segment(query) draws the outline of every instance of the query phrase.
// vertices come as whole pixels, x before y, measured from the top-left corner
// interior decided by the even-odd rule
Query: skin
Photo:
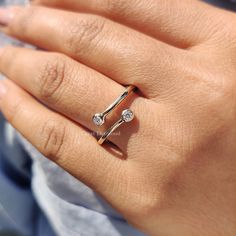
[[[1,83],[3,87],[0,102],[1,110],[10,123],[43,154],[97,192],[125,217],[129,223],[151,236],[232,236],[236,235],[236,94],[236,15],[194,0],[128,0],[111,1],[97,0],[38,0],[33,2],[33,6],[22,8],[11,8],[2,31],[14,37],[49,51],[7,47],[0,50],[0,71],[9,79]],[[93,114],[102,111],[122,93],[126,84],[132,84],[138,87],[139,91],[130,97],[125,105],[115,111],[101,131],[105,130],[118,119],[123,108],[129,107],[134,111],[136,118],[132,123],[124,125],[119,129],[120,135],[111,136],[107,144],[99,146],[95,137],[88,133],[97,129],[90,120]]]

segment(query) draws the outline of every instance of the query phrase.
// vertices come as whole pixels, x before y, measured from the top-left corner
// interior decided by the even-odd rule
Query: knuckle
[[[64,147],[65,140],[65,136],[66,128],[65,124],[55,120],[49,120],[43,125],[41,133],[41,140],[42,140],[41,144],[41,148],[40,148],[43,154],[48,158],[56,162],[61,156],[63,145]]]
[[[69,50],[78,55],[80,55],[84,53],[88,53],[88,50],[92,50],[93,46],[96,46],[97,43],[99,43],[100,36],[103,32],[106,20],[102,17],[98,16],[89,16],[81,20],[77,21],[77,22],[72,24],[68,26],[69,32],[69,38],[67,42],[66,41],[66,45],[68,45]]]
[[[65,79],[66,61],[62,57],[58,55],[54,55],[50,60],[46,62],[42,68],[41,74],[40,72],[38,80],[40,85],[40,91],[39,91],[41,99],[48,99],[54,96],[54,95],[60,88],[62,84]]]

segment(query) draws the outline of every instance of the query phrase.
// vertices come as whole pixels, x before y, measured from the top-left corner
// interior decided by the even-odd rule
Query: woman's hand
[[[73,12],[39,6],[20,8],[12,8],[0,11],[0,22],[4,24],[3,31],[12,36],[52,52],[40,51],[11,47],[1,49],[0,71],[10,79],[1,83],[1,110],[12,125],[24,135],[40,152],[99,193],[113,206],[122,213],[129,222],[150,235],[167,236],[205,236],[236,235],[236,51],[236,15],[207,5],[199,1],[187,0],[176,1],[166,0],[66,0],[41,0],[34,3],[77,11]],[[136,85],[140,91],[127,106],[133,110],[136,116],[133,122],[120,128],[120,135],[110,137],[109,141],[121,149],[121,154],[109,144],[99,146],[96,139],[86,131],[97,131],[91,120],[93,114],[102,111],[122,93],[126,84]],[[108,121],[103,132],[120,117],[121,106]]]

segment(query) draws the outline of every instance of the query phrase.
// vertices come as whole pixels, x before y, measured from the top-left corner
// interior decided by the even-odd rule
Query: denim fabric
[[[39,153],[25,140],[0,116],[0,236],[1,230],[8,231],[14,231],[19,233],[24,236],[129,236],[142,236],[143,234],[129,226],[124,219],[103,200],[90,189],[50,161],[45,158]],[[227,1],[208,0],[208,2],[231,9],[236,9],[236,6]],[[11,40],[1,34],[0,39],[0,46],[11,43],[15,44],[20,44],[19,42]],[[18,3],[23,4],[24,0],[0,0],[0,5],[12,4]]]
[[[10,125],[5,122],[4,118],[0,114],[0,236],[2,231],[6,232],[8,231],[21,233],[21,235],[28,236],[54,236],[53,230],[42,212],[39,208],[32,193],[31,182],[31,160],[16,138],[15,132]]]

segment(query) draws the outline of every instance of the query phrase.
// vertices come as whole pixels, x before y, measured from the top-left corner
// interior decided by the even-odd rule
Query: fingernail
[[[0,81],[0,103],[1,101],[4,97],[7,91],[6,86],[3,82],[4,81]]]
[[[5,26],[7,26],[14,17],[15,11],[14,12],[13,8],[0,8],[0,25]]]

